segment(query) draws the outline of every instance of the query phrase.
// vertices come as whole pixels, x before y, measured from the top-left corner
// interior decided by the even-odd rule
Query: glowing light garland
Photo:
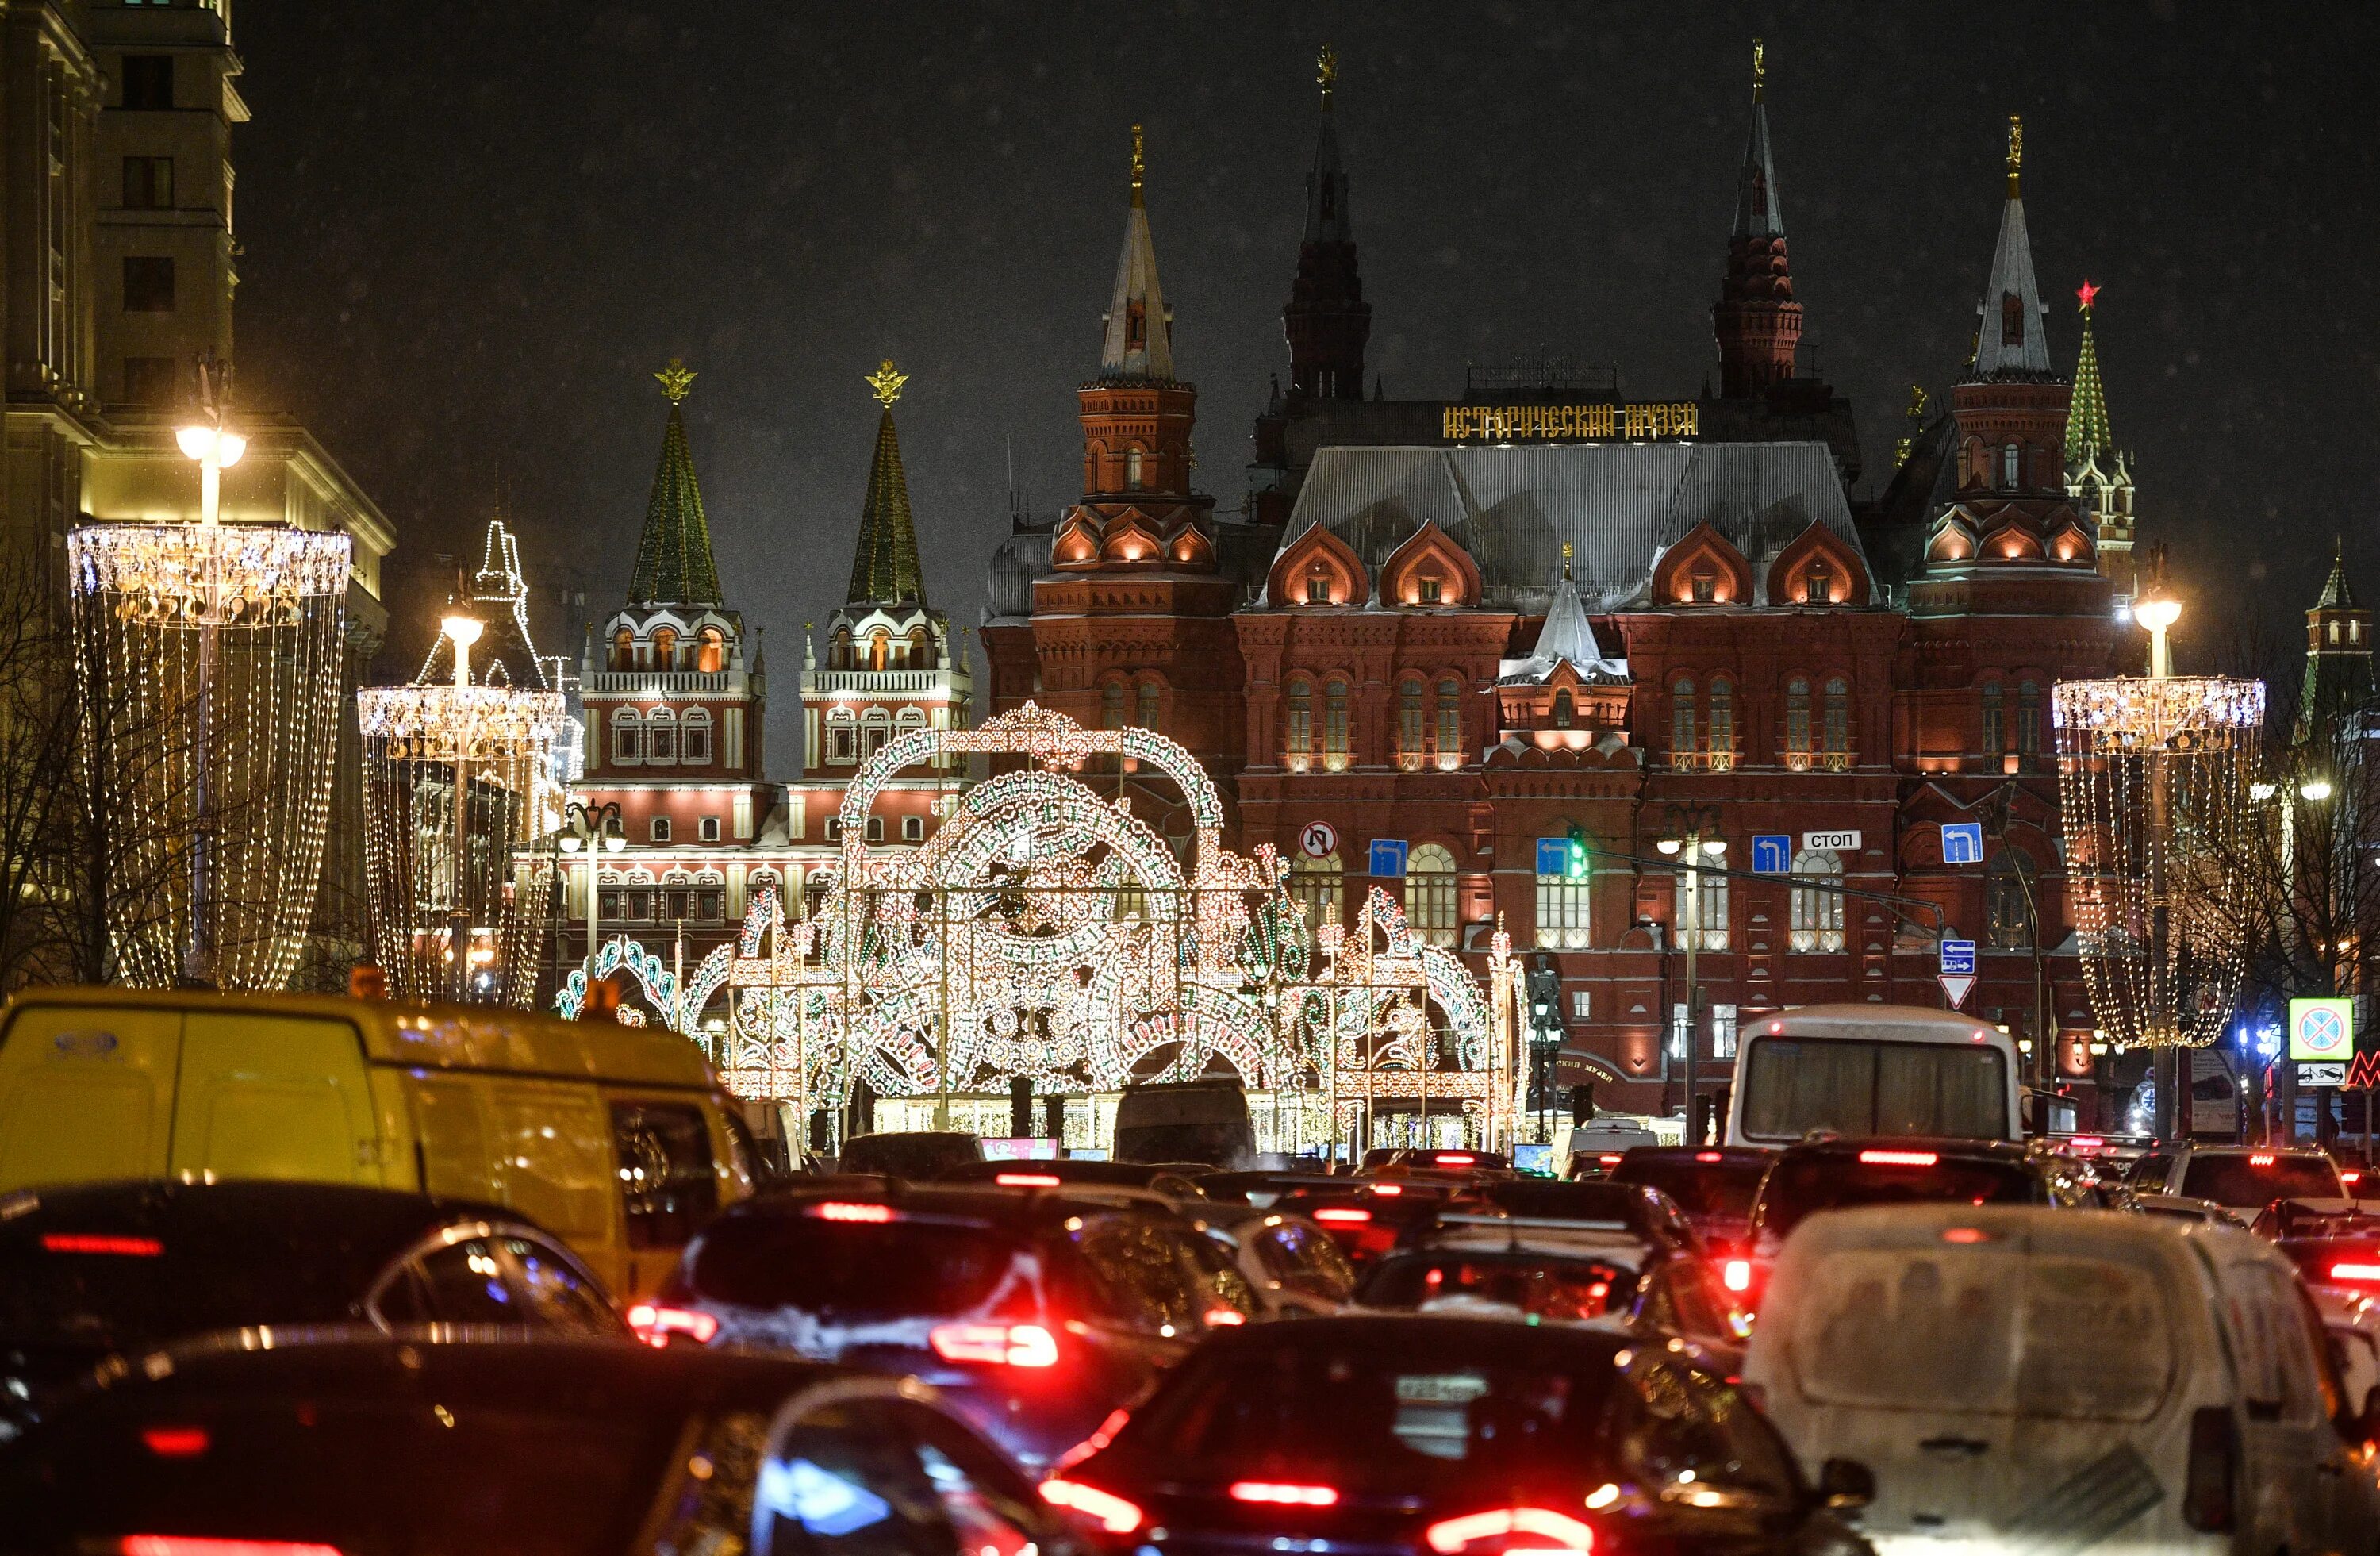
[[[1153,730],[1087,730],[1030,702],[972,731],[917,730],[890,742],[856,774],[841,807],[842,857],[813,916],[790,919],[773,888],[756,893],[728,973],[731,1027],[712,1054],[730,1090],[809,1108],[841,1106],[862,1078],[877,1094],[902,1098],[1002,1090],[1021,1076],[1040,1095],[1114,1091],[1132,1079],[1195,1077],[1219,1058],[1254,1089],[1269,1090],[1302,1138],[1320,1137],[1375,1101],[1444,1099],[1483,1141],[1500,1137],[1513,1113],[1510,942],[1498,935],[1490,996],[1450,951],[1415,942],[1396,903],[1374,890],[1351,932],[1326,926],[1319,968],[1310,961],[1301,906],[1286,893],[1287,868],[1269,846],[1246,858],[1220,847],[1221,800],[1187,749]],[[880,790],[903,770],[946,753],[1026,754],[1039,769],[1005,773],[971,787],[932,839],[918,848],[870,848],[864,822]],[[1172,778],[1188,804],[1196,835],[1186,865],[1148,824],[1062,772],[1100,755],[1137,760]]]
[[[124,979],[139,987],[168,987],[186,978],[225,988],[275,991],[287,985],[305,943],[320,879],[336,737],[350,545],[347,536],[273,527],[204,523],[86,525],[68,536],[67,559],[79,687],[91,712],[87,768],[107,810],[110,926]]]
[[[2053,690],[2069,899],[2095,1022],[2118,1044],[2204,1047],[2218,1040],[2233,1009],[2242,970],[2239,875],[2226,862],[2238,859],[2250,815],[2248,785],[2265,707],[2260,682],[2206,677],[2131,679],[2060,683]]]
[[[495,686],[418,685],[359,690],[358,700],[364,751],[367,869],[378,957],[397,997],[411,1000],[463,999],[528,1008],[533,1002],[552,871],[531,868],[514,877],[515,852],[560,825],[562,792],[553,782],[555,746],[567,734],[564,696]],[[458,978],[455,959],[457,923],[468,929],[461,950],[467,966]],[[458,769],[466,785],[459,825],[455,793]]]

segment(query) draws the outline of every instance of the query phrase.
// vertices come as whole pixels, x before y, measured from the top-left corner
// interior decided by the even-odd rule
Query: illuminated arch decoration
[[[1022,1078],[1039,1095],[1114,1092],[1132,1080],[1191,1078],[1221,1066],[1329,1130],[1334,1097],[1446,1098],[1463,1103],[1483,1142],[1509,1125],[1513,1025],[1508,998],[1485,991],[1453,954],[1415,943],[1397,906],[1376,891],[1353,937],[1328,929],[1318,969],[1284,863],[1269,845],[1245,857],[1221,848],[1221,798],[1188,750],[1151,729],[1089,730],[1029,702],[974,730],[922,729],[899,735],[868,761],[846,790],[840,813],[841,857],[813,914],[794,919],[773,888],[756,893],[728,970],[730,1032],[708,1042],[729,1090],[812,1108],[844,1106],[860,1081],[880,1096],[1001,1093]],[[870,847],[864,822],[885,784],[915,764],[976,753],[1028,757],[1033,765],[975,784],[922,847]],[[1124,801],[1106,799],[1070,773],[1096,758],[1134,760],[1173,779],[1195,828],[1184,858]],[[1509,985],[1509,947],[1499,935],[1497,979]]]
[[[593,959],[592,975],[598,981],[625,971],[665,1027],[692,1036],[699,1031],[701,1014],[731,974],[732,948],[718,946],[683,980],[658,954],[623,934],[602,943]],[[572,972],[556,996],[555,1008],[563,1019],[577,1020],[585,1007],[589,983],[589,968],[583,965]],[[618,1019],[625,1025],[648,1025],[644,1013],[624,1003],[618,1009]]]

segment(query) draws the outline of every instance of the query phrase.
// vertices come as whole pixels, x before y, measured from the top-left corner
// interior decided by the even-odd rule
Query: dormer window
[[[1330,580],[1327,576],[1318,573],[1309,577],[1306,589],[1306,602],[1313,604],[1327,604],[1330,602]]]
[[[1831,602],[1831,568],[1824,559],[1818,559],[1812,562],[1803,576],[1803,602],[1807,604],[1826,604]]]
[[[1574,705],[1572,693],[1566,688],[1557,690],[1553,699],[1551,711],[1552,728],[1567,730],[1574,726]]]
[[[1441,602],[1441,579],[1427,577],[1418,580],[1418,602],[1425,605],[1436,605]]]
[[[1128,303],[1126,310],[1126,333],[1125,346],[1128,351],[1145,350],[1147,342],[1145,303],[1135,300]]]
[[[1694,602],[1704,603],[1713,602],[1716,598],[1716,571],[1706,563],[1694,570],[1690,578],[1691,598]]]
[[[2009,292],[2003,294],[2001,309],[2002,316],[2002,345],[2022,346],[2025,339],[2022,298],[2017,293]]]

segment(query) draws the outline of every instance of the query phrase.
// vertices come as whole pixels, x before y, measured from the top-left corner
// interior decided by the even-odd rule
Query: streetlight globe
[[[624,851],[627,844],[625,836],[616,830],[608,834],[605,840],[606,850],[613,855]]]
[[[2173,626],[2181,613],[2181,602],[2170,596],[2160,594],[2139,599],[2133,606],[2134,618],[2142,626],[2154,633],[2166,631]]]
[[[219,468],[227,468],[238,463],[245,452],[248,441],[243,435],[227,432],[218,432],[215,435],[215,460]]]
[[[2316,778],[2306,781],[2300,785],[2299,794],[2305,800],[2317,803],[2325,801],[2332,797],[2334,791],[2332,784],[2326,779]]]
[[[1682,845],[1681,840],[1674,837],[1664,837],[1657,841],[1658,850],[1665,856],[1673,856],[1680,852]]]
[[[203,425],[179,427],[176,432],[176,443],[183,454],[193,460],[202,460],[206,458],[216,439],[216,430]]]
[[[1703,841],[1702,847],[1706,854],[1715,857],[1723,855],[1728,847],[1725,839],[1713,838]]]
[[[565,834],[559,841],[559,846],[562,852],[574,855],[581,851],[581,839],[574,834]]]
[[[484,624],[475,617],[460,614],[446,616],[442,622],[442,630],[462,649],[468,650],[480,639],[484,630]]]
[[[2277,784],[2269,782],[2258,782],[2251,784],[2249,791],[2251,798],[2255,801],[2262,802],[2268,801],[2275,797],[2277,792]]]

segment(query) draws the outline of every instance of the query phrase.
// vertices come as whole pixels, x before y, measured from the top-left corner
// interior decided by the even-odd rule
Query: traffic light
[[[1589,871],[1589,854],[1585,834],[1582,824],[1573,822],[1569,824],[1567,831],[1568,856],[1566,872],[1569,878],[1575,880],[1587,878]]]

